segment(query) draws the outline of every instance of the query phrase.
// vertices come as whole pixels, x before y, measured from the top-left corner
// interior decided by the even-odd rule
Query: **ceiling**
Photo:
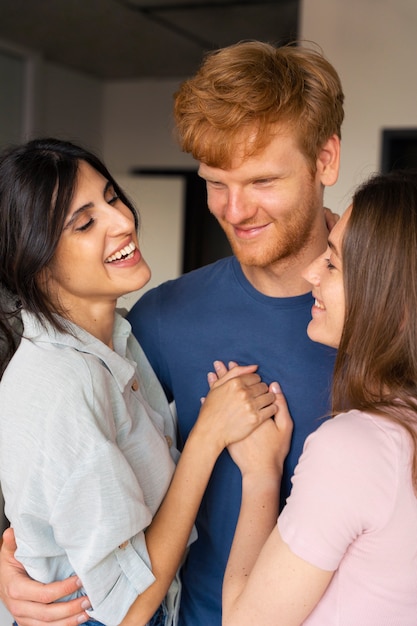
[[[188,76],[197,69],[205,52],[246,39],[256,39],[282,44],[297,38],[299,0],[0,0],[0,41],[41,54],[44,59],[104,80],[119,80],[145,78],[174,78]]]

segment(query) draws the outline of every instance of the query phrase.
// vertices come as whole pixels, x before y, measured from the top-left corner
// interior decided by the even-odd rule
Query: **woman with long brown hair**
[[[263,427],[246,440],[229,448],[242,471],[243,495],[240,516],[224,581],[224,626],[278,625],[341,626],[416,626],[417,618],[417,174],[411,171],[375,176],[356,191],[351,206],[331,232],[327,250],[307,268],[303,275],[311,283],[315,300],[307,335],[314,341],[338,348],[333,387],[333,418],[326,421],[307,440],[294,475],[291,495],[276,523],[278,500],[276,482],[282,471],[282,455],[277,454],[281,433],[276,432],[275,451],[270,444],[274,429]]]

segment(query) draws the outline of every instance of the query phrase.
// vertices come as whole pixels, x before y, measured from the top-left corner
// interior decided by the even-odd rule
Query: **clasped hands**
[[[203,405],[210,403],[211,395],[228,382],[228,395],[224,399],[228,406],[223,406],[222,419],[225,425],[224,433],[227,449],[243,475],[248,472],[253,473],[273,472],[281,476],[283,463],[290,447],[293,424],[285,398],[277,381],[267,386],[257,373],[257,365],[241,366],[232,361],[226,366],[222,361],[214,361],[214,370],[207,375],[210,392],[202,401]]]

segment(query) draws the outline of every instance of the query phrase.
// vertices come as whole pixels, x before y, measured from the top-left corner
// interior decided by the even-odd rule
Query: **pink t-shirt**
[[[417,500],[411,484],[411,439],[403,428],[383,418],[353,410],[323,423],[318,430],[307,438],[303,453],[294,473],[292,492],[278,520],[278,526],[283,539],[294,553],[306,561],[324,570],[335,571],[333,578],[323,597],[303,624],[310,626],[417,626]]]

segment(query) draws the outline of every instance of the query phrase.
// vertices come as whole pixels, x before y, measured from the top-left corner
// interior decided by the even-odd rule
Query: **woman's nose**
[[[324,255],[322,255],[311,262],[302,272],[302,277],[306,280],[312,285],[316,285],[320,282],[319,269],[320,265],[320,261]]]
[[[111,234],[117,234],[120,232],[129,232],[135,228],[135,221],[133,215],[126,205],[119,206],[115,207],[109,207],[108,216],[108,227]]]

